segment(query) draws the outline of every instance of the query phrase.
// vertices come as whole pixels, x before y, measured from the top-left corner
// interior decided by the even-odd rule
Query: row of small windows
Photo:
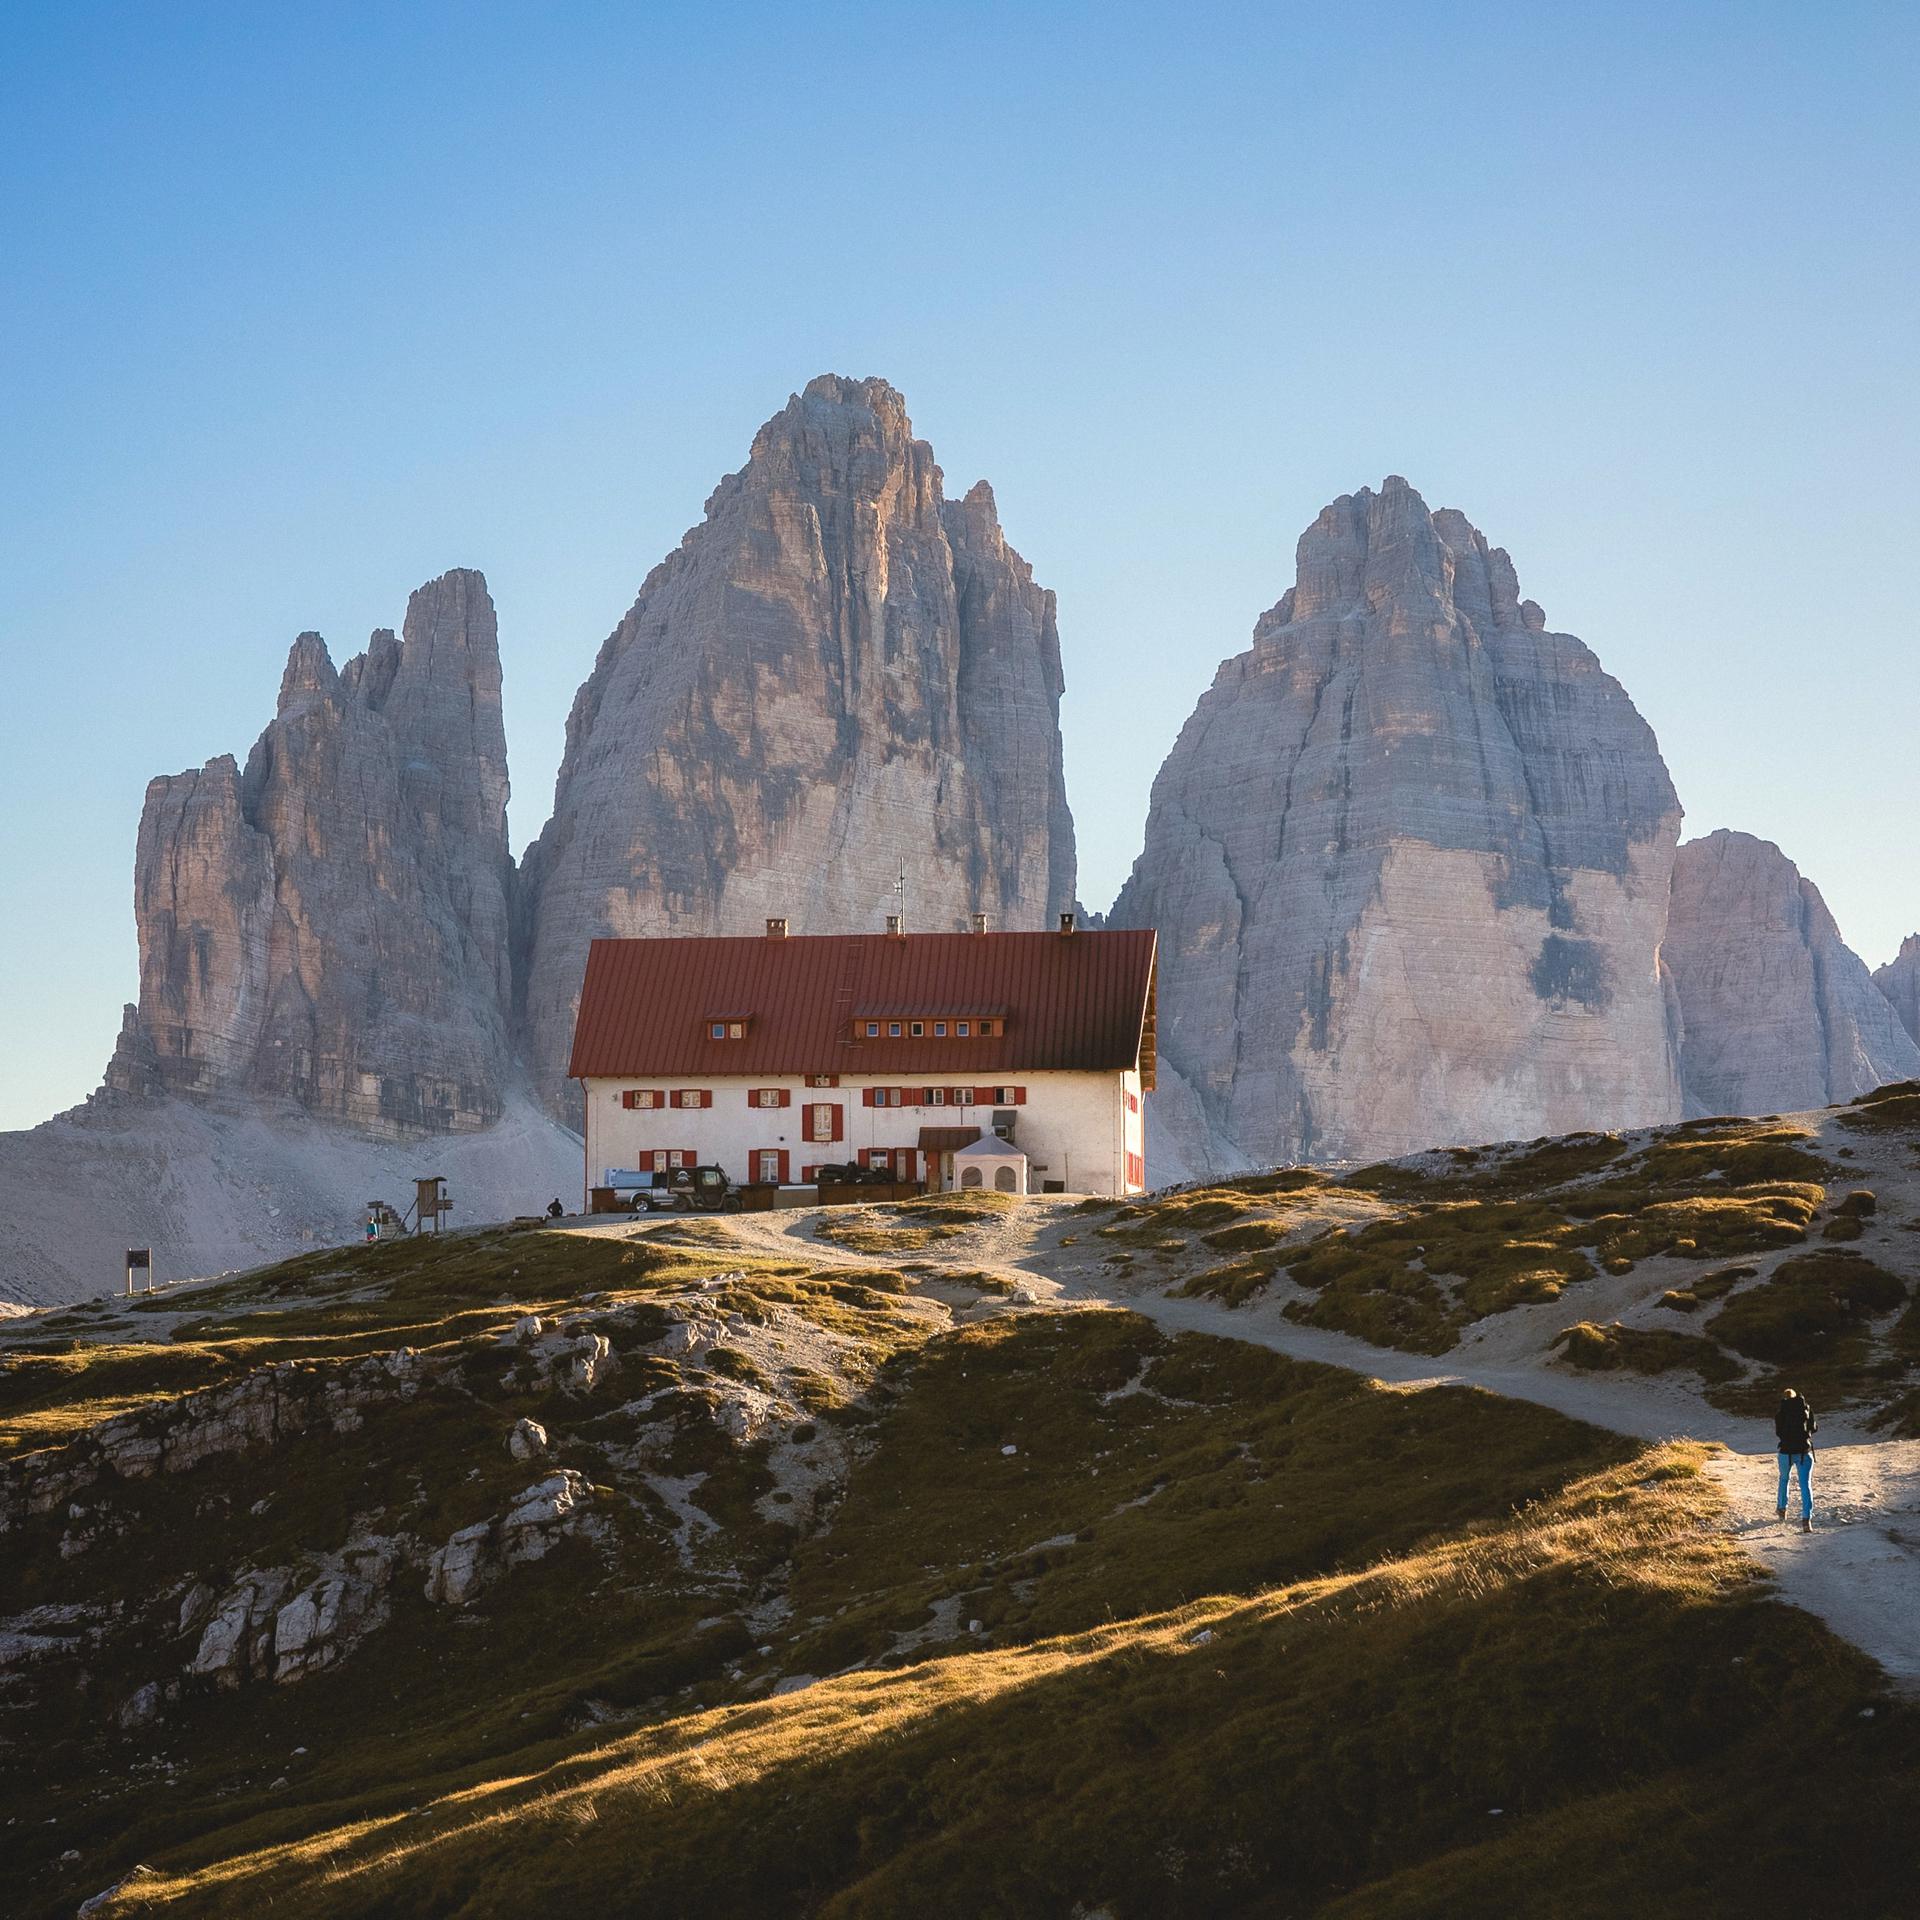
[[[862,1104],[869,1107],[922,1107],[987,1105],[1004,1107],[1025,1104],[1027,1090],[1019,1085],[941,1087],[937,1086],[879,1087],[863,1089]]]
[[[971,1017],[954,1019],[857,1019],[852,1023],[854,1038],[939,1038],[1002,1037],[1006,1030],[1004,1017]],[[745,1038],[749,1021],[718,1019],[707,1022],[708,1037],[716,1041],[737,1041]]]
[[[954,1086],[879,1087],[863,1089],[862,1100],[865,1107],[1011,1105],[1025,1104],[1025,1087],[1003,1085],[986,1087]],[[620,1101],[625,1110],[706,1109],[713,1107],[713,1089],[685,1088],[673,1090],[639,1088],[622,1090]],[[791,1103],[791,1089],[778,1087],[746,1089],[746,1103],[752,1110],[786,1109]],[[809,1113],[827,1110],[827,1102],[806,1108]]]
[[[1005,1022],[999,1018],[969,1018],[950,1020],[867,1020],[854,1022],[856,1038],[999,1037],[1004,1034]]]

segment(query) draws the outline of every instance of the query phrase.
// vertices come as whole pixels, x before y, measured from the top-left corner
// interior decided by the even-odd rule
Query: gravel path
[[[1730,1416],[1708,1405],[1684,1374],[1582,1373],[1549,1362],[1545,1344],[1569,1316],[1562,1310],[1507,1316],[1439,1361],[1289,1322],[1281,1310],[1293,1291],[1281,1282],[1242,1308],[1167,1293],[1168,1275],[1116,1264],[1113,1251],[1065,1201],[1032,1200],[955,1238],[900,1256],[912,1264],[999,1272],[1020,1285],[1022,1300],[1054,1307],[1124,1307],[1173,1332],[1200,1332],[1253,1342],[1294,1357],[1339,1366],[1407,1389],[1458,1383],[1552,1407],[1574,1418],[1639,1439],[1687,1438],[1712,1443],[1709,1470],[1728,1498],[1731,1531],[1776,1580],[1782,1597],[1808,1610],[1878,1661],[1898,1688],[1920,1693],[1920,1442],[1878,1439],[1834,1415],[1823,1419],[1814,1473],[1815,1531],[1799,1532],[1796,1491],[1788,1525],[1773,1513],[1777,1468],[1770,1422]],[[742,1251],[851,1266],[897,1264],[814,1238],[826,1209],[727,1218]],[[1920,1204],[1920,1183],[1900,1169],[1860,1167],[1909,1209]],[[1669,1284],[1657,1271],[1642,1276],[1641,1289]]]

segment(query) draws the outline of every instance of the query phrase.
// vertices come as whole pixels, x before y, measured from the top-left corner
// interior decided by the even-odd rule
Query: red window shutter
[[[832,1140],[838,1143],[844,1139],[844,1108],[836,1102],[832,1107]]]
[[[862,1102],[864,1107],[871,1108],[875,1105],[875,1097],[877,1089],[870,1087],[862,1089]]]
[[[701,1090],[699,1103],[702,1108],[711,1108],[713,1101],[713,1094],[711,1090]]]
[[[783,1148],[778,1151],[779,1181],[783,1186],[789,1183],[789,1151]]]
[[[778,1105],[782,1108],[788,1108],[791,1103],[791,1089],[783,1087],[778,1090]]]
[[[1016,1086],[1010,1090],[1011,1096],[1011,1105],[1022,1105],[1026,1103],[1026,1088]]]
[[[631,1089],[622,1093],[621,1104],[624,1109],[631,1110],[635,1107],[635,1094]]]

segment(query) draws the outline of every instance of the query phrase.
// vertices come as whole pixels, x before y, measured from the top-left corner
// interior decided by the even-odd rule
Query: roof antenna
[[[907,889],[904,867],[900,871],[894,888],[898,903],[898,929],[903,935],[906,930],[906,911]]]

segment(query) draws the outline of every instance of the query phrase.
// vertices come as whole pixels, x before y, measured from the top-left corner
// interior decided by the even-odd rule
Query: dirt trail
[[[1035,1199],[949,1239],[891,1257],[852,1251],[815,1235],[840,1209],[728,1217],[725,1230],[744,1252],[851,1266],[898,1265],[992,1271],[1016,1283],[1024,1300],[1053,1307],[1124,1307],[1173,1332],[1201,1332],[1260,1344],[1295,1358],[1324,1362],[1409,1389],[1458,1383],[1544,1405],[1600,1427],[1641,1439],[1690,1438],[1714,1444],[1710,1470],[1728,1498],[1731,1532],[1776,1579],[1782,1597],[1808,1610],[1874,1658],[1902,1691],[1920,1691],[1920,1442],[1878,1439],[1835,1415],[1823,1419],[1814,1473],[1815,1531],[1798,1531],[1797,1491],[1788,1525],[1775,1517],[1776,1461],[1769,1424],[1716,1411],[1679,1376],[1582,1373],[1548,1363],[1542,1335],[1523,1334],[1519,1323],[1468,1341],[1442,1361],[1389,1349],[1287,1321],[1281,1309],[1293,1290],[1280,1284],[1241,1308],[1165,1292],[1172,1277],[1122,1266],[1067,1203]]]

